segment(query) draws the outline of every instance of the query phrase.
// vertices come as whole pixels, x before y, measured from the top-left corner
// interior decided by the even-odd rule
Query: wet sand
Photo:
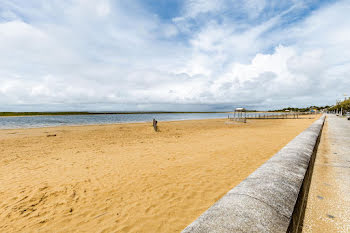
[[[312,123],[316,119],[260,120],[249,120],[247,124],[235,123],[228,124],[226,119],[167,122],[159,122],[160,132],[154,132],[151,123],[120,124],[114,125],[62,127],[32,129],[0,130],[0,228],[0,232],[179,232],[194,220],[228,191],[239,183],[280,149]]]

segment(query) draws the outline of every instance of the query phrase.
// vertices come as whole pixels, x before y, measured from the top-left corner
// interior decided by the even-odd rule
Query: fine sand
[[[154,132],[151,123],[122,124],[95,126],[83,126],[12,130],[0,130],[0,232],[179,232],[194,220],[227,192],[245,178],[291,140],[310,125],[316,119],[260,120],[249,120],[247,124],[235,123],[228,124],[226,119],[164,122],[159,123],[160,132]]]

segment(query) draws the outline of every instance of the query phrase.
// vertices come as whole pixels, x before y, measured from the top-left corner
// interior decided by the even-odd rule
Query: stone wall
[[[213,233],[238,232],[292,232],[297,230],[303,210],[299,209],[304,207],[304,198],[307,193],[309,181],[313,172],[306,172],[312,168],[313,160],[317,147],[318,141],[324,122],[325,116],[317,120],[307,129],[300,134],[237,186],[231,190],[191,224],[183,230],[183,233],[194,232],[209,232]]]

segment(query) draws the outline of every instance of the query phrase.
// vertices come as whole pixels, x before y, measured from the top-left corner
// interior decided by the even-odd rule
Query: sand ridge
[[[316,119],[280,120],[252,120],[245,124],[225,124],[226,119],[159,122],[160,132],[154,133],[151,123],[124,124],[93,126],[61,127],[32,129],[0,130],[0,206],[3,211],[0,214],[0,232],[7,232],[179,232],[213,204],[229,190],[240,182],[291,140],[310,125]],[[57,134],[53,137],[47,137],[48,134]]]

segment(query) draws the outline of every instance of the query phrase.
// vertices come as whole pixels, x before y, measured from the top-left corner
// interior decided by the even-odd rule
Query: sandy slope
[[[91,126],[65,127],[16,130],[0,130],[0,218],[0,232],[158,232],[179,232],[228,191],[246,177],[293,138],[312,123],[315,119],[283,120],[260,120],[250,121],[246,124],[225,124],[226,120],[215,120],[184,121],[176,122],[159,122],[161,132],[155,133],[150,123]],[[54,137],[47,137],[48,134],[58,134]]]

